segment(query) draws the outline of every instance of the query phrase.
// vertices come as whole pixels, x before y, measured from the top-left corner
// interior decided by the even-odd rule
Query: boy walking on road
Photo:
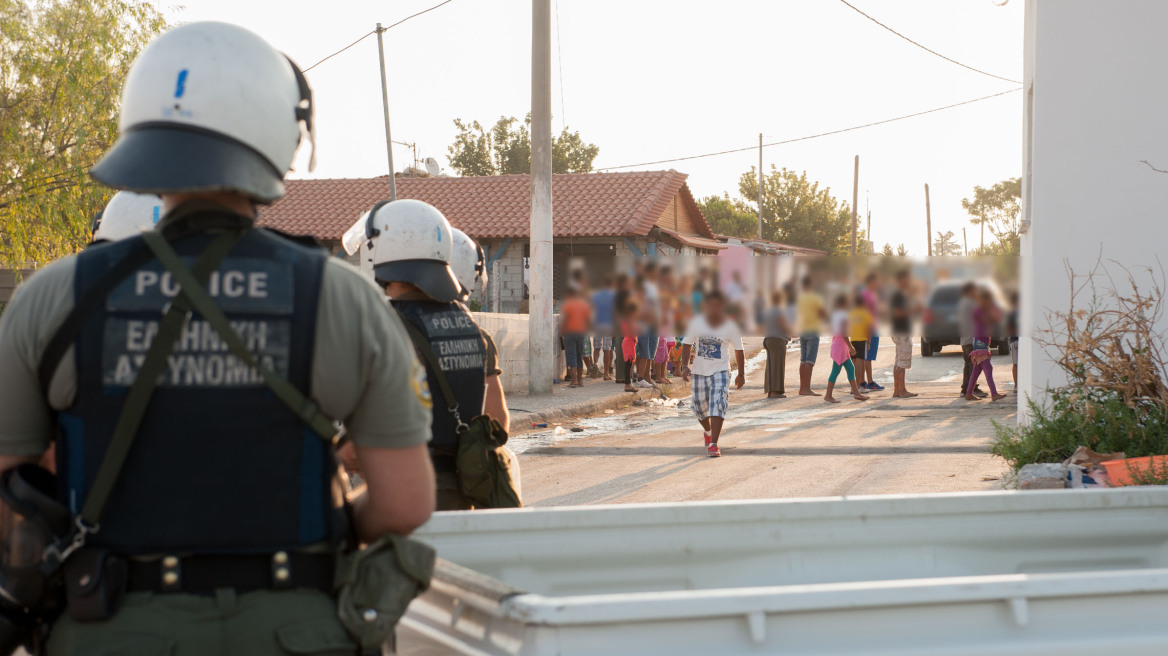
[[[703,315],[693,318],[686,330],[682,345],[683,380],[690,382],[692,373],[692,407],[703,428],[707,452],[710,457],[721,457],[718,442],[727,409],[730,377],[729,362],[730,349],[734,350],[738,373],[735,382],[736,389],[741,389],[745,382],[744,371],[745,361],[741,331],[737,325],[726,316],[725,299],[719,291],[712,291],[705,296]],[[693,355],[693,366],[689,366],[691,351]]]

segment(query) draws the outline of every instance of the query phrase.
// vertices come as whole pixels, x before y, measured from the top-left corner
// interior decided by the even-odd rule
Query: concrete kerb
[[[531,412],[511,411],[511,429],[510,434],[514,435],[535,430],[545,430],[533,428],[531,423],[547,423],[551,425],[602,413],[606,410],[618,410],[631,406],[634,400],[647,401],[658,396],[657,389],[639,389],[635,392],[627,392],[614,385],[617,393],[598,398],[564,404],[552,409]]]

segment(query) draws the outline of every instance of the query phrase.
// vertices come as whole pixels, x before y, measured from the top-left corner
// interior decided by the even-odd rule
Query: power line
[[[406,17],[384,28],[386,30],[391,29],[414,18],[435,10],[453,1],[454,0],[444,0],[444,1],[428,8]]]
[[[376,33],[376,29],[366,33],[348,45],[316,62],[316,63],[302,70],[306,73],[316,67],[328,60],[344,52],[353,47],[368,37]],[[439,8],[453,1],[454,0],[446,0],[428,8],[406,17],[382,29],[383,32],[402,24],[414,18]]]
[[[348,45],[316,62],[312,65],[304,69],[303,72],[306,73],[328,60],[348,50],[376,32],[374,30],[366,33]]]
[[[846,0],[839,0],[845,5],[874,23],[904,40],[938,57],[969,70],[992,78],[1016,84],[1022,84],[1019,81],[1000,76],[972,67],[942,54],[910,38],[888,26],[858,8]]]
[[[995,98],[1019,91],[1022,87],[923,111],[864,124],[811,135],[763,144],[763,148],[819,138],[885,124],[925,115]],[[753,145],[746,147],[688,156],[633,164],[598,168],[597,171],[604,171],[631,168],[711,157],[722,155],[756,150],[759,146]]]

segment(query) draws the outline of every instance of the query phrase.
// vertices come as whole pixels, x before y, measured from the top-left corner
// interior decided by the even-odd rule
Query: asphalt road
[[[723,458],[707,457],[700,428],[688,407],[676,409],[652,406],[574,421],[584,432],[555,436],[549,431],[518,436],[511,444],[520,453],[525,504],[532,506],[800,497],[986,490],[999,489],[1007,465],[988,452],[996,422],[1013,427],[1017,415],[1008,357],[994,356],[995,379],[1009,397],[996,403],[958,399],[962,360],[955,346],[930,358],[920,358],[918,347],[908,379],[909,389],[921,395],[912,399],[891,399],[893,351],[891,343],[880,351],[874,372],[887,391],[872,393],[869,402],[856,402],[843,390],[836,390],[841,403],[832,405],[817,397],[797,397],[797,352],[788,354],[788,398],[768,400],[762,391],[761,355],[748,363],[747,386],[731,393],[731,404],[721,442]],[[822,392],[830,366],[826,346],[822,347],[813,377],[813,388]],[[677,390],[674,395],[686,397],[689,391]],[[673,389],[685,385],[677,378]]]

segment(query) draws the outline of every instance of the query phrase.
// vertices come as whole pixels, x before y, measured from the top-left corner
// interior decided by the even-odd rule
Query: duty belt
[[[134,560],[129,561],[128,592],[145,591],[161,593],[180,593],[209,594],[218,589],[232,589],[240,593],[262,590],[281,590],[297,588],[309,588],[331,593],[334,582],[335,554],[321,554],[291,553],[282,551],[271,554],[167,556],[152,561]]]

